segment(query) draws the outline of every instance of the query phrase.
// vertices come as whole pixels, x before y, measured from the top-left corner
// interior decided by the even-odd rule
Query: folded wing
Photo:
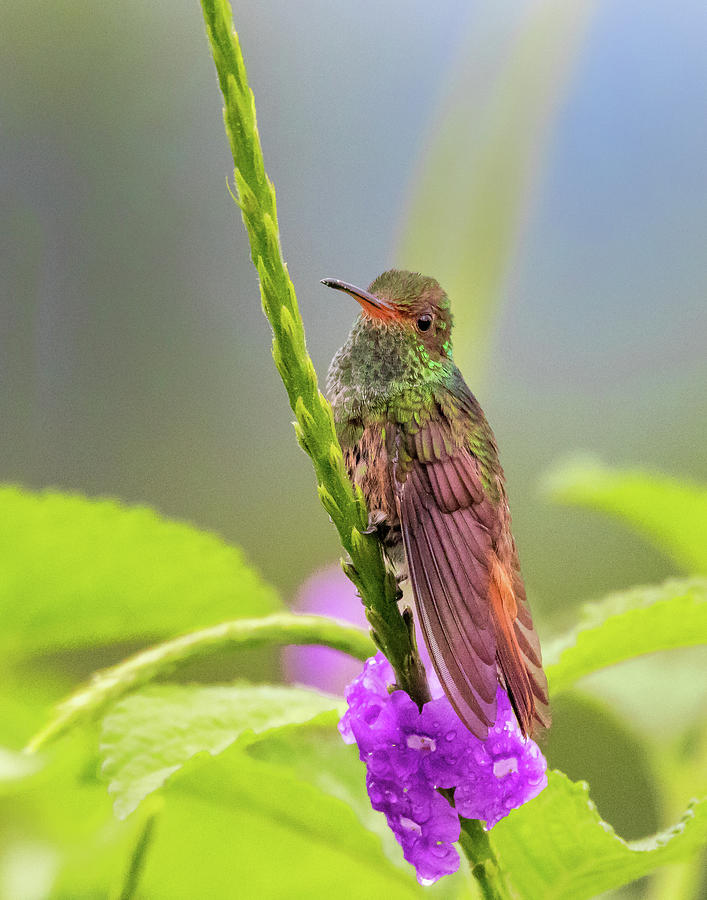
[[[473,451],[473,441],[465,442],[452,434],[452,426],[440,410],[440,415],[408,430],[403,454],[404,462],[396,472],[397,502],[410,576],[423,634],[440,681],[461,719],[476,736],[484,740],[496,717],[496,688],[500,672],[524,734],[532,731],[533,722],[548,725],[547,684],[542,668],[539,645],[526,600],[510,528],[510,519],[503,491],[496,497],[484,488],[480,461]]]

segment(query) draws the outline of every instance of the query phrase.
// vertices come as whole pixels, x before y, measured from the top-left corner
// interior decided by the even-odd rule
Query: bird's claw
[[[386,518],[385,513],[381,510],[374,510],[369,512],[368,521],[368,526],[362,533],[367,535],[379,533],[386,522]]]

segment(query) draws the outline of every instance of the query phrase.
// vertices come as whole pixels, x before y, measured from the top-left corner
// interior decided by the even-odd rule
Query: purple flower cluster
[[[366,662],[363,671],[346,690],[348,709],[338,726],[345,742],[358,744],[360,757],[367,767],[366,785],[373,808],[383,812],[409,863],[414,864],[420,884],[429,884],[457,870],[460,858],[453,845],[460,835],[459,816],[485,821],[487,831],[511,811],[537,795],[546,785],[546,762],[537,745],[521,734],[506,693],[499,687],[497,697],[497,719],[485,742],[480,741],[463,725],[445,696],[436,696],[420,710],[405,692],[387,690],[394,680],[392,668],[380,652]],[[436,788],[454,789],[455,809]]]

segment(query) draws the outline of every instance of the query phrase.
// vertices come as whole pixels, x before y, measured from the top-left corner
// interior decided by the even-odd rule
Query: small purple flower
[[[369,769],[366,780],[366,784],[373,808],[385,813],[387,822],[402,847],[405,859],[415,867],[418,880],[421,884],[432,884],[442,876],[457,871],[459,864],[459,856],[453,844],[460,837],[460,824],[458,815],[445,798],[430,786],[426,780],[418,775],[401,780],[374,777]]]
[[[455,804],[460,816],[484,820],[488,831],[511,811],[539,794],[547,785],[546,762],[537,744],[531,739],[524,738],[519,728],[506,693],[499,687],[497,693],[497,719],[484,743],[470,735],[475,745],[465,764],[462,778],[455,792]]]
[[[536,743],[522,736],[505,691],[499,686],[497,696],[497,720],[483,743],[464,726],[437,685],[433,699],[420,710],[404,691],[389,692],[388,686],[395,681],[391,666],[381,653],[367,661],[361,674],[346,689],[347,710],[338,726],[345,742],[358,744],[360,758],[367,766],[367,787],[373,808],[383,812],[408,861],[415,866],[419,883],[429,884],[459,868],[459,857],[453,844],[460,836],[459,815],[484,821],[488,830],[511,811],[538,794],[546,785],[546,763]],[[436,788],[454,789],[455,809]]]

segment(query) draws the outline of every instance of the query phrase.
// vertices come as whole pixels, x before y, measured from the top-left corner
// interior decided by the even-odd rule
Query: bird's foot
[[[407,572],[403,571],[401,572],[396,572],[395,578],[397,587],[396,594],[396,602],[402,599],[403,595],[403,590],[401,585],[407,580],[408,576]]]
[[[373,510],[369,512],[368,521],[368,527],[361,533],[366,534],[377,534],[380,536],[387,529],[387,522],[385,513],[381,510]]]

